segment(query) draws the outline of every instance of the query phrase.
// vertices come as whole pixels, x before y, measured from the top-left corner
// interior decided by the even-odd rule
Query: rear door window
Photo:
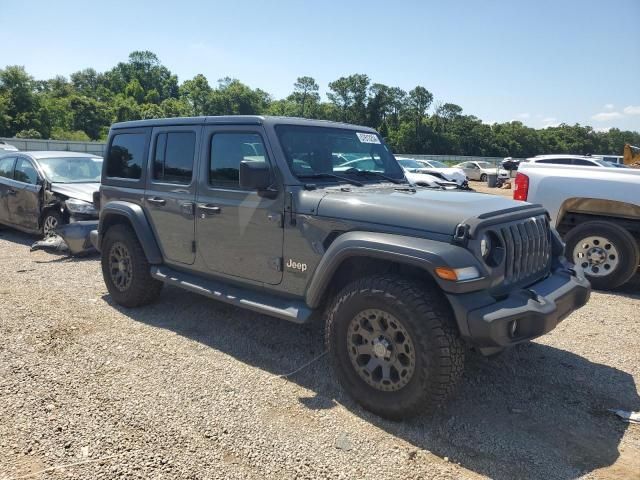
[[[16,163],[14,175],[14,179],[17,181],[33,185],[36,185],[38,181],[38,175],[36,170],[33,165],[30,161],[23,158],[19,158]]]
[[[588,160],[580,159],[574,159],[573,163],[574,165],[583,166],[598,166],[595,163]]]
[[[15,157],[4,158],[0,159],[0,177],[13,178],[13,168]]]
[[[106,162],[106,173],[107,177],[139,180],[141,177],[144,159],[147,135],[142,133],[124,133],[114,135]]]
[[[572,163],[572,159],[568,158],[558,158],[554,159],[548,159],[538,160],[537,163],[548,164],[552,164],[571,165]]]
[[[161,182],[187,185],[191,183],[192,178],[196,136],[195,132],[168,132],[159,134],[156,138],[156,144],[153,171],[153,179]]]

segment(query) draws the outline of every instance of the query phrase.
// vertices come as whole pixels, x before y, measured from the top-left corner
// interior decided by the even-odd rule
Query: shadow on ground
[[[16,244],[20,245],[31,246],[35,242],[40,239],[40,237],[20,232],[16,230],[11,229],[8,227],[0,226],[0,240],[4,240]]]
[[[98,252],[94,251],[80,255],[71,255],[68,250],[61,250],[50,248],[41,248],[37,250],[46,252],[50,254],[52,258],[45,260],[35,260],[34,263],[50,263],[73,262],[99,259]],[[39,236],[25,233],[0,226],[0,240],[5,240],[15,244],[31,247],[36,242],[43,239]]]
[[[299,401],[309,409],[331,409],[338,402],[363,419],[412,444],[478,473],[499,479],[526,478],[569,479],[612,465],[619,457],[618,447],[627,425],[608,412],[609,408],[638,410],[639,400],[633,377],[623,371],[593,362],[570,352],[531,342],[512,350],[495,360],[470,356],[463,381],[456,397],[444,409],[403,422],[390,422],[364,411],[347,396],[333,379],[326,357],[287,379],[316,393]],[[301,326],[248,312],[172,288],[166,288],[159,304],[135,310],[113,306],[135,321],[166,329],[232,356],[241,361],[276,375],[287,374],[323,352],[322,328],[318,325]],[[621,476],[632,476],[635,463],[628,472],[619,472]]]

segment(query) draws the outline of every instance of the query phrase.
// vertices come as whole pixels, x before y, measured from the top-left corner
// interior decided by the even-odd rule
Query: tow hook
[[[538,303],[543,304],[545,303],[545,301],[543,297],[542,297],[533,290],[531,289],[526,289],[525,291],[529,294],[530,298]]]

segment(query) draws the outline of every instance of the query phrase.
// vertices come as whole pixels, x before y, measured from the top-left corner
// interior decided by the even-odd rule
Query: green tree
[[[294,85],[294,92],[287,98],[298,106],[298,115],[302,117],[310,117],[317,109],[317,104],[320,102],[319,87],[314,78],[307,76],[298,77]]]
[[[140,106],[140,115],[142,119],[164,118],[164,114],[163,109],[158,105],[151,103],[146,103]]]
[[[222,115],[243,115],[260,114],[267,111],[271,100],[270,96],[265,92],[259,89],[254,90],[249,87],[238,80],[225,77],[219,81],[219,87],[212,92],[211,99],[211,114]]]
[[[38,139],[42,138],[40,132],[34,129],[27,129],[17,132],[15,135],[16,138],[23,138]]]
[[[39,131],[41,124],[41,108],[40,99],[35,92],[35,83],[33,77],[27,74],[23,66],[7,66],[4,70],[0,70],[0,96],[4,97],[5,109],[4,115],[9,118],[7,127],[5,131],[0,133],[4,136],[12,136],[20,131],[33,130]]]
[[[75,96],[70,99],[69,104],[70,108],[74,112],[73,116],[72,129],[77,131],[80,130],[85,132],[92,140],[96,140],[100,138],[101,127],[109,120],[105,115],[106,111],[106,107],[96,100],[83,96]]]
[[[426,113],[433,101],[433,94],[425,88],[421,86],[417,86],[409,92],[408,104],[415,117],[421,121],[426,115]]]
[[[183,99],[171,98],[163,100],[160,106],[163,112],[163,117],[171,118],[172,117],[188,116],[193,115],[191,107],[186,100]]]
[[[212,100],[211,96],[213,91],[205,76],[201,74],[197,74],[192,80],[185,81],[180,88],[180,97],[186,101],[190,105],[191,111],[191,115],[199,116],[208,114]]]
[[[143,103],[145,95],[145,92],[137,78],[133,78],[126,86],[124,92],[126,96],[134,99],[138,104]]]

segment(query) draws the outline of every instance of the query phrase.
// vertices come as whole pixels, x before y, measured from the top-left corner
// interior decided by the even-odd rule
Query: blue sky
[[[232,76],[254,87],[260,87],[278,98],[288,95],[297,76],[314,76],[325,92],[329,81],[353,73],[366,73],[374,81],[409,89],[419,84],[432,91],[437,101],[456,103],[487,122],[517,120],[537,128],[562,122],[587,124],[600,129],[611,127],[640,130],[640,0],[432,1],[273,0],[211,1],[113,1],[105,2],[0,0],[3,30],[0,67],[10,64],[24,65],[35,78],[42,79],[92,66],[101,72],[126,59],[130,50],[152,50],[182,81],[202,72],[212,85],[221,77]]]

